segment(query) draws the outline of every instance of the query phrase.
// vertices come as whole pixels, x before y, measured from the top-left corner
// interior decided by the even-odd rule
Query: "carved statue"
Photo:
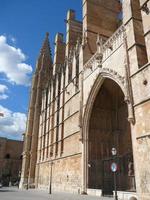
[[[133,161],[129,160],[128,167],[128,176],[134,176],[134,168]]]

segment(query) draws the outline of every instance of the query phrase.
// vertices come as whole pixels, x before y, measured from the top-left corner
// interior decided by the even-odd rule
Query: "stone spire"
[[[44,55],[50,55],[51,58],[52,53],[51,55],[51,50],[49,40],[49,34],[50,33],[46,32],[46,36],[41,49],[40,51],[40,55],[46,54]]]
[[[48,36],[50,35],[47,33],[41,49],[39,57],[37,61],[36,70],[33,76],[32,83],[31,91],[30,104],[28,116],[27,126],[25,136],[25,145],[23,155],[23,161],[21,178],[20,187],[22,188],[27,184],[29,184],[29,187],[35,184],[35,172],[36,168],[37,152],[38,139],[39,127],[39,122],[41,109],[42,99],[42,91],[46,86],[48,82],[52,76],[53,66],[51,55],[51,51]]]
[[[38,138],[39,130],[39,124],[41,108],[42,100],[42,91],[47,85],[52,76],[53,69],[53,65],[51,55],[51,51],[50,47],[49,38],[48,39],[49,34],[47,33],[41,49],[39,58],[38,63],[38,68],[37,72],[38,76],[37,81],[36,94],[34,107],[36,107],[34,109],[32,133],[32,138],[30,150],[30,155],[29,174],[28,180],[29,182],[30,187],[31,186],[35,184],[35,173],[36,169],[37,153]]]
[[[44,70],[46,74],[49,74],[49,79],[52,75],[53,68],[53,64],[51,50],[49,40],[49,33],[47,32],[43,43],[42,48],[41,48],[39,57],[37,61],[36,68],[36,72],[40,71],[41,69],[44,73]]]

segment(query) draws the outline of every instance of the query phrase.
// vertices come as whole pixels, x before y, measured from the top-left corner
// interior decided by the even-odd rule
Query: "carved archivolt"
[[[128,91],[132,89],[129,86],[127,77],[123,77],[120,75],[115,71],[111,69],[107,68],[102,68],[100,72],[100,75],[106,78],[110,78],[116,82],[120,87],[122,90],[124,94],[124,100],[126,101],[128,108],[128,121],[133,124],[135,123],[134,113],[133,109],[133,105],[131,104],[133,104],[131,95],[131,91]]]
[[[125,82],[125,77],[121,76],[119,73],[112,69],[108,68],[100,68],[100,75],[105,77],[106,74],[108,78],[112,78],[115,82],[119,83],[119,85],[123,91],[124,93],[125,91],[124,92],[125,88],[124,89]]]
[[[125,100],[127,104],[129,113],[128,118],[131,123],[133,123],[133,113],[132,102],[130,100],[127,84],[126,81],[127,83],[126,77],[121,76],[119,73],[112,69],[108,68],[99,68],[99,73],[90,91],[88,98],[86,102],[83,118],[83,130],[84,128],[84,127],[88,127],[89,119],[90,114],[92,109],[93,104],[98,92],[99,92],[101,86],[106,78],[112,79],[114,81],[119,85],[124,94]]]
[[[126,79],[125,77],[120,75],[119,73],[112,69],[108,68],[99,68],[99,72],[93,85],[91,90],[95,90],[93,89],[97,86],[95,85],[99,86],[99,90],[101,85],[100,83],[101,79],[109,78],[113,80],[119,85],[123,92],[126,100],[127,98],[129,101],[128,94],[126,84]]]

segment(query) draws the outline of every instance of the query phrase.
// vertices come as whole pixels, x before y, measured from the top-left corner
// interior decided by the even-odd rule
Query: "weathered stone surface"
[[[20,175],[22,160],[23,142],[21,141],[12,140],[5,138],[0,137],[0,181],[3,185],[7,186],[9,185],[9,181],[13,181],[11,182],[13,183],[17,182],[20,177],[21,173]]]
[[[135,183],[138,198],[141,200],[148,200],[150,191],[149,175],[150,161],[149,157],[150,147],[150,82],[150,38],[149,15],[141,7],[147,2],[148,9],[150,3],[145,0],[138,1],[134,0],[122,1],[122,6],[119,1],[113,0],[102,1],[96,0],[83,0],[83,24],[75,19],[75,13],[72,9],[67,13],[66,30],[66,43],[63,42],[61,33],[56,36],[56,43],[53,75],[49,76],[49,80],[41,92],[41,107],[40,114],[36,115],[35,101],[39,91],[35,84],[38,83],[38,76],[34,77],[31,95],[31,103],[29,111],[25,141],[26,145],[23,162],[22,173],[22,180],[27,180],[29,175],[32,171],[33,179],[32,181],[36,187],[48,189],[52,177],[52,189],[60,191],[68,191],[82,193],[86,193],[88,188],[93,189],[99,189],[98,193],[105,192],[107,186],[111,187],[113,178],[110,174],[110,163],[105,161],[112,161],[111,152],[111,147],[116,146],[118,153],[120,169],[117,180],[120,187],[123,192],[127,192],[135,191]],[[109,181],[105,184],[104,174],[108,176]],[[123,19],[118,18],[118,14],[123,15]],[[41,63],[39,59],[38,65],[40,69]],[[37,128],[36,135],[34,132],[35,126]],[[34,154],[34,160],[32,160],[32,154]],[[112,193],[113,188],[109,188]],[[33,172],[31,167],[35,169]],[[98,185],[94,185],[97,181]],[[104,173],[107,168],[106,174]]]

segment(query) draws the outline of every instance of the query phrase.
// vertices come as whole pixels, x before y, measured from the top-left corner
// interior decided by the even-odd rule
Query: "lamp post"
[[[117,155],[117,151],[116,148],[113,147],[111,151],[112,152],[112,156],[116,156]]]
[[[113,147],[111,151],[113,158],[113,163],[111,165],[111,169],[113,173],[114,180],[114,184],[115,196],[115,200],[118,200],[117,191],[117,183],[116,174],[118,167],[115,161],[115,156],[117,155],[117,151],[116,148]]]
[[[49,189],[49,194],[52,194],[52,169],[53,171],[52,167],[53,163],[51,160],[50,167],[50,176]]]
[[[28,169],[27,178],[26,190],[28,190],[29,186],[29,171]]]

